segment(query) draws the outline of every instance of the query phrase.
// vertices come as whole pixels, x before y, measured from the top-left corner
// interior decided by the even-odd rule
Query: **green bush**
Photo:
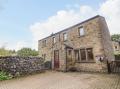
[[[37,52],[39,51],[33,50],[30,48],[23,48],[17,51],[17,53],[18,56],[26,56],[24,57],[33,56],[38,56],[39,53]]]
[[[4,80],[8,80],[12,78],[9,74],[8,76],[7,73],[2,71],[0,71],[0,81]]]
[[[112,41],[116,41],[119,42],[120,40],[120,34],[113,34],[111,37]]]
[[[4,48],[0,48],[0,56],[12,56],[16,54],[15,50],[9,50]]]

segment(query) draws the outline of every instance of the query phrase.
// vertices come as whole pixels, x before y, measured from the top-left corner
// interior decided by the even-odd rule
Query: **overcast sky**
[[[75,24],[82,21],[99,14],[105,17],[111,34],[118,33],[120,33],[120,27],[119,23],[120,19],[120,0],[0,0],[0,46],[5,46],[6,48],[15,49],[17,50],[23,47],[29,47],[37,49],[37,41],[53,33],[57,32]]]

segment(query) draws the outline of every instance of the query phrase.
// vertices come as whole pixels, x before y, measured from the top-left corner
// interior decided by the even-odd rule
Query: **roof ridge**
[[[71,28],[84,23],[96,18],[101,17],[103,16],[97,15],[95,16],[90,18],[79,23],[71,26],[60,31],[53,34],[52,32],[52,35],[50,35],[44,38],[39,40],[40,41],[48,38],[49,37],[54,36],[54,35],[62,32],[70,29]]]

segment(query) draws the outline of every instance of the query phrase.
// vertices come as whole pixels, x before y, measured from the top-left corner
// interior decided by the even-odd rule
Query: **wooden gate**
[[[58,69],[59,67],[59,50],[55,50],[54,53],[54,69]]]
[[[108,72],[111,73],[120,73],[120,61],[114,61],[109,64],[108,65]]]

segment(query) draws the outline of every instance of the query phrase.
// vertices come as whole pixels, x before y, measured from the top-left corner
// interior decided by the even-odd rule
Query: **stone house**
[[[56,70],[67,71],[73,68],[74,68],[79,71],[85,71],[102,72],[106,72],[107,70],[107,61],[110,62],[114,60],[113,51],[113,47],[112,49],[110,34],[104,17],[98,15],[96,16],[91,18],[87,20],[70,27],[61,31],[51,35],[43,39],[39,40],[38,44],[38,48],[40,56],[44,58],[47,61],[51,61],[52,63],[52,69]]]

